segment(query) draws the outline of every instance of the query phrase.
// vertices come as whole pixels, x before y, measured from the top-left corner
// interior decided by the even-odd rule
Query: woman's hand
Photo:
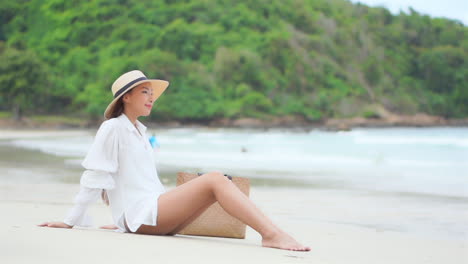
[[[44,227],[61,228],[69,228],[69,229],[73,227],[73,226],[68,225],[63,222],[46,222],[41,224],[40,224],[37,226]]]
[[[111,224],[109,225],[100,226],[99,228],[102,229],[115,230],[119,228],[115,225]]]

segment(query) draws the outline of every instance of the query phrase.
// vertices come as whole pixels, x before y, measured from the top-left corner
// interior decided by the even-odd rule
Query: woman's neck
[[[124,113],[133,125],[136,125],[136,122],[138,118],[138,116],[133,114],[129,111],[125,111],[124,109]]]

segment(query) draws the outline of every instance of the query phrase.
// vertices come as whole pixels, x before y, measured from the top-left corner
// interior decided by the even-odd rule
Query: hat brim
[[[113,112],[117,101],[126,93],[140,84],[144,83],[148,83],[148,82],[152,84],[153,94],[153,102],[157,100],[164,91],[165,91],[169,84],[169,82],[164,80],[152,79],[146,79],[148,80],[143,80],[139,82],[137,82],[128,88],[118,96],[114,98],[111,102],[107,107],[104,113],[104,117],[108,120],[111,116],[112,112]]]

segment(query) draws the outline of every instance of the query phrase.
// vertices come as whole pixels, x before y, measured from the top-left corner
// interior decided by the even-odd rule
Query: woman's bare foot
[[[282,231],[279,231],[268,237],[263,237],[262,242],[262,246],[265,247],[277,248],[280,249],[296,251],[311,251],[310,247],[307,247],[302,245],[296,241],[296,240],[286,233]]]

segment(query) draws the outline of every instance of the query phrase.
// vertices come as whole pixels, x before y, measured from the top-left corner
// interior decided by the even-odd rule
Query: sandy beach
[[[50,220],[60,220],[72,204],[72,198],[80,186],[73,184],[1,184],[0,189],[0,208],[3,216],[0,221],[1,263],[126,263],[130,262],[141,263],[468,263],[468,242],[462,241],[439,239],[430,239],[410,234],[368,228],[364,228],[314,221],[302,221],[300,212],[308,215],[318,208],[313,200],[320,197],[290,196],[278,206],[273,201],[280,195],[294,191],[300,194],[301,190],[253,188],[252,198],[273,220],[303,243],[311,246],[313,251],[305,253],[285,251],[260,247],[260,237],[248,227],[246,239],[241,240],[233,239],[181,236],[167,237],[117,233],[112,231],[95,228],[54,229],[37,227],[36,224]],[[107,208],[101,202],[89,209],[96,226],[110,224],[110,215]],[[292,203],[292,207],[285,207],[283,203]]]
[[[360,171],[352,176],[353,180],[348,183],[348,174],[340,176],[339,171],[326,175],[326,171],[317,172],[311,171],[297,179],[295,174],[266,178],[252,178],[251,199],[276,223],[304,244],[312,248],[311,252],[294,252],[261,247],[261,237],[248,227],[246,239],[234,239],[182,236],[167,237],[117,233],[113,231],[98,229],[101,225],[112,224],[109,209],[99,201],[89,209],[95,225],[91,228],[55,229],[35,226],[46,221],[61,221],[73,204],[73,199],[79,188],[79,178],[82,171],[78,161],[82,158],[66,153],[84,153],[94,132],[88,130],[66,131],[0,131],[0,209],[2,213],[0,220],[0,263],[179,263],[400,263],[468,263],[468,238],[465,232],[468,221],[467,199],[463,195],[429,194],[382,189],[370,176],[364,177]],[[169,131],[167,142],[176,142],[177,136],[183,140],[175,146],[166,145],[166,155],[180,156],[179,152],[170,152],[185,144],[187,138],[206,138],[206,142],[220,142],[224,148],[227,143],[213,134],[205,132]],[[174,187],[175,172],[168,169],[177,164],[175,160],[160,169],[160,177],[168,189]],[[230,134],[224,130],[223,136],[228,135],[233,143],[237,136],[246,142],[244,134]],[[452,185],[463,194],[464,180],[458,184],[454,181]],[[383,182],[383,175],[378,182],[391,187],[395,181]],[[385,177],[399,175],[408,176],[397,171]],[[353,167],[348,164],[345,168],[349,174]],[[39,149],[45,149],[57,155],[44,153]],[[188,150],[199,152],[197,145]],[[382,166],[382,158],[378,158],[378,166]],[[400,183],[409,178],[397,178]],[[320,164],[316,163],[311,167],[318,168]],[[248,148],[255,151],[255,144]],[[246,160],[240,159],[241,164],[246,164]],[[295,136],[288,133],[288,139]],[[320,134],[322,140],[327,134]],[[255,138],[251,144],[259,141]]]

